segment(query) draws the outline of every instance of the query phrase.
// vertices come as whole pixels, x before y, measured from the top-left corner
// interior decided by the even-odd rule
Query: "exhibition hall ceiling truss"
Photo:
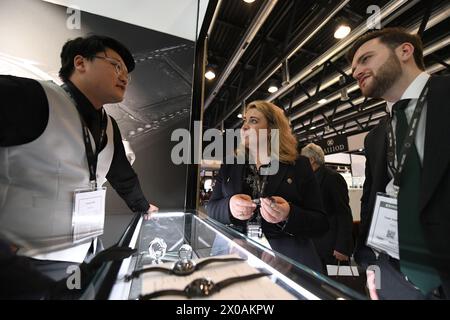
[[[417,0],[400,1],[346,0],[314,1],[278,0],[257,0],[251,3],[239,0],[227,1],[219,0],[207,41],[207,71],[215,72],[215,79],[205,81],[204,128],[238,128],[241,123],[240,114],[245,103],[261,99],[271,101],[284,109],[301,144],[341,134],[351,135],[370,130],[386,114],[386,105],[383,101],[363,98],[355,80],[350,77],[350,66],[345,57],[345,53],[354,40],[372,27],[401,26],[414,33],[421,33],[424,46],[425,65],[429,73],[438,74],[450,73],[450,36],[449,32],[450,0],[421,1]],[[350,33],[342,39],[335,38],[335,33],[339,25],[350,26]]]

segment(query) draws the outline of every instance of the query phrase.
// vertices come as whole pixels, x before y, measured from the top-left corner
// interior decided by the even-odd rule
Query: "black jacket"
[[[300,156],[294,165],[281,163],[277,174],[269,176],[266,191],[266,196],[280,196],[290,203],[291,209],[287,222],[283,227],[263,221],[262,228],[273,249],[282,253],[316,270],[321,271],[320,262],[310,239],[314,236],[319,236],[328,230],[328,222],[324,212],[319,188],[307,158]],[[208,216],[225,224],[242,225],[246,222],[234,218],[231,214],[229,207],[229,200],[233,195],[242,193],[242,186],[244,166],[236,164],[230,165],[224,164],[221,168],[217,177],[212,195],[207,206]]]
[[[439,272],[444,286],[450,290],[450,146],[450,126],[448,122],[450,118],[450,76],[432,76],[429,81],[429,90],[427,98],[427,111],[424,154],[420,192],[420,221],[423,227],[425,238],[429,249],[433,256],[433,265]],[[366,160],[366,178],[363,189],[363,195],[361,201],[361,219],[360,232],[354,258],[360,263],[369,264],[374,261],[374,254],[365,246],[372,217],[377,192],[385,192],[386,186],[390,180],[387,170],[386,152],[387,146],[386,129],[388,118],[384,118],[367,136],[365,140]]]
[[[352,233],[353,221],[352,213],[349,204],[348,188],[344,178],[338,173],[323,166],[314,172],[320,187],[323,202],[330,226],[328,232],[322,236],[314,239],[317,251],[322,259],[328,263],[332,263],[336,260],[333,257],[333,250],[335,250],[350,257],[353,251],[353,237]]]

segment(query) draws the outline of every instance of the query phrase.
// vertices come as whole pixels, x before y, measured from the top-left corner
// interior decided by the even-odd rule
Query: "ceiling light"
[[[316,126],[313,126],[309,129],[313,130],[316,129]]]
[[[244,2],[248,3],[252,3],[256,0],[243,0]]]
[[[236,116],[241,119],[243,117],[241,113],[240,113]]]
[[[208,70],[205,74],[205,78],[208,78],[206,79],[211,80],[215,78],[216,76],[216,75],[212,70]]]
[[[324,104],[329,101],[326,99],[322,99],[317,102],[320,104]]]
[[[344,38],[350,33],[351,29],[348,25],[341,24],[343,25],[339,25],[334,34],[334,37],[337,39],[342,39]]]
[[[270,79],[268,82],[268,92],[272,94],[273,93],[277,92],[279,88],[278,89],[278,84],[279,84],[277,80],[275,79]]]
[[[270,93],[274,93],[278,91],[278,87],[274,85],[272,85],[268,88],[268,92]]]

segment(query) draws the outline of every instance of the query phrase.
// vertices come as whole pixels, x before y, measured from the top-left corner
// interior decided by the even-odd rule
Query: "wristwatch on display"
[[[220,262],[241,261],[245,261],[245,259],[238,257],[214,258],[215,257],[203,260],[197,263],[193,260],[189,259],[183,259],[179,260],[173,265],[171,269],[160,267],[150,267],[138,270],[133,271],[130,275],[125,276],[125,281],[129,281],[140,276],[140,275],[144,273],[156,271],[174,275],[181,276],[189,275],[211,263]]]
[[[157,291],[149,294],[139,296],[139,300],[147,300],[162,296],[173,295],[179,295],[184,296],[188,298],[201,297],[208,297],[224,288],[233,284],[254,279],[271,275],[271,273],[262,272],[248,275],[229,278],[216,283],[209,279],[205,278],[200,278],[194,280],[190,283],[182,290],[177,290],[173,289]]]

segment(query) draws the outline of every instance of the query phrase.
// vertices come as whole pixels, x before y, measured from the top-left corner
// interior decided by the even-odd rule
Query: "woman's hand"
[[[253,214],[253,213],[256,208],[256,204],[255,204],[250,200],[252,200],[250,196],[245,194],[235,194],[237,195],[232,196],[229,202],[229,207],[231,212],[233,216],[234,217],[240,220],[246,220],[250,219]]]
[[[284,198],[276,196],[266,198],[261,198],[261,209],[260,211],[262,216],[267,222],[272,223],[278,223],[286,220],[290,212],[290,206],[288,202]]]

